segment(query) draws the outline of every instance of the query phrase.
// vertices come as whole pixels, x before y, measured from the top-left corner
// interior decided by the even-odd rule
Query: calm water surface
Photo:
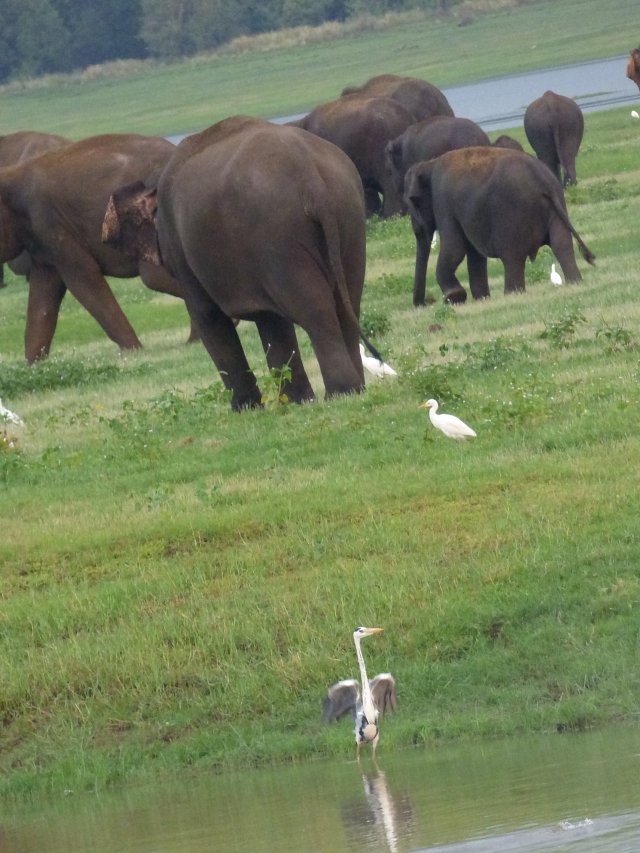
[[[467,744],[386,754],[382,745],[377,768],[368,756],[361,761],[321,762],[308,765],[182,780],[169,786],[141,788],[101,796],[68,794],[53,801],[19,809],[0,818],[0,853],[184,853],[204,851],[303,851],[365,853],[416,851],[451,853],[505,853],[512,851],[579,851],[635,853],[640,850],[640,731],[623,727],[599,733],[548,735],[477,744]]]

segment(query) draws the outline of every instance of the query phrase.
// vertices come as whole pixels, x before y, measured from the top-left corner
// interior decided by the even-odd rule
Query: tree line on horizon
[[[214,49],[238,36],[251,35],[302,25],[316,26],[328,21],[344,21],[362,14],[377,15],[414,9],[445,9],[461,0],[105,0],[0,0],[0,83],[52,73],[68,72],[115,60],[149,58],[168,61]]]

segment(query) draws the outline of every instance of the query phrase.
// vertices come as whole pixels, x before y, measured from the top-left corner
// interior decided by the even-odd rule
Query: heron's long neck
[[[355,637],[354,639],[360,671],[362,688],[362,703],[365,714],[369,722],[374,722],[375,714],[375,708],[373,702],[364,660],[361,649],[359,637]]]

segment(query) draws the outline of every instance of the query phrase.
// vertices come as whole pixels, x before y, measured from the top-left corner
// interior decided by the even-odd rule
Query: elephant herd
[[[562,184],[575,182],[575,159],[584,131],[581,111],[570,99],[548,92],[528,107],[524,129],[538,159],[526,154],[515,140],[502,136],[492,144],[482,129],[469,119],[455,117],[445,95],[427,81],[384,74],[313,110],[302,119],[283,126],[247,116],[232,116],[174,146],[164,139],[133,134],[95,136],[76,142],[43,133],[23,132],[0,137],[0,260],[28,278],[29,292],[25,336],[25,358],[31,363],[49,353],[62,300],[68,289],[122,349],[139,347],[139,341],[104,277],[140,277],[147,287],[184,298],[191,320],[191,338],[200,337],[231,394],[233,409],[259,407],[262,396],[242,348],[235,324],[240,319],[255,321],[270,369],[288,366],[285,394],[297,403],[315,396],[301,359],[294,325],[306,330],[316,355],[327,395],[358,392],[364,388],[359,317],[365,270],[365,217],[409,213],[417,244],[413,304],[424,305],[427,262],[435,229],[441,235],[436,277],[446,300],[461,303],[467,295],[454,273],[466,255],[472,297],[488,297],[487,257],[499,257],[504,263],[506,292],[523,290],[525,258],[534,258],[541,245],[550,245],[568,280],[580,280],[572,236],[586,261],[594,258],[568,220]]]

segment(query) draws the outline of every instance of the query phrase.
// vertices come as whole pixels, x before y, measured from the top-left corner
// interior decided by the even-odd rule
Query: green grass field
[[[112,283],[118,298],[144,343],[143,351],[121,356],[71,296],[65,301],[51,359],[30,369],[21,362],[27,287],[17,279],[0,292],[0,396],[27,422],[24,429],[7,430],[0,444],[0,598],[0,794],[10,796],[120,784],[193,767],[208,770],[353,753],[349,723],[325,729],[320,722],[321,699],[332,680],[358,675],[351,633],[358,624],[380,624],[386,633],[362,644],[371,673],[390,669],[398,680],[400,710],[384,722],[380,752],[454,738],[587,728],[637,718],[640,699],[638,606],[640,598],[640,524],[637,516],[640,404],[637,198],[640,191],[639,129],[625,109],[588,115],[576,186],[567,192],[571,220],[598,258],[595,270],[581,261],[584,283],[554,289],[548,281],[552,255],[545,248],[527,271],[527,293],[504,297],[500,263],[490,262],[492,299],[450,309],[437,302],[422,311],[411,308],[414,243],[408,219],[371,222],[362,322],[400,376],[394,381],[370,380],[364,395],[299,407],[280,406],[253,326],[240,324],[242,339],[265,393],[265,410],[233,415],[212,364],[200,345],[185,345],[189,324],[181,302],[149,292],[137,281]],[[109,110],[117,129],[149,130],[145,115],[167,130],[148,102],[136,113],[133,90],[143,79],[94,88],[104,107],[87,106],[86,131],[102,130]],[[572,9],[585,56],[623,52],[630,46],[614,40],[597,3],[570,1],[559,16]],[[264,113],[294,110],[303,97],[275,91],[304,60],[304,51],[242,59],[264,63]],[[435,431],[418,404],[431,395],[477,430],[478,438],[461,446]],[[487,73],[499,17],[451,31],[451,38],[476,38],[476,50],[458,76]],[[67,114],[69,90],[41,92],[42,129],[77,134],[84,101]],[[512,67],[519,16],[532,20],[546,9],[549,40],[559,49],[562,26],[548,27],[549,3],[513,11],[502,71]],[[371,58],[360,44],[358,62],[328,71],[330,88],[373,74],[386,54]],[[303,356],[315,387],[322,392],[317,366],[303,337]],[[13,98],[23,120],[37,96],[28,92]],[[621,21],[631,3],[610,3],[606,22]],[[435,73],[408,60],[394,71]],[[188,78],[187,67],[175,71],[176,93]],[[195,103],[187,108],[184,129],[197,118]],[[163,87],[169,99],[173,71],[166,68]],[[231,88],[237,80],[232,59],[225,72]],[[346,46],[323,45],[330,57]],[[428,288],[437,296],[431,269]]]

